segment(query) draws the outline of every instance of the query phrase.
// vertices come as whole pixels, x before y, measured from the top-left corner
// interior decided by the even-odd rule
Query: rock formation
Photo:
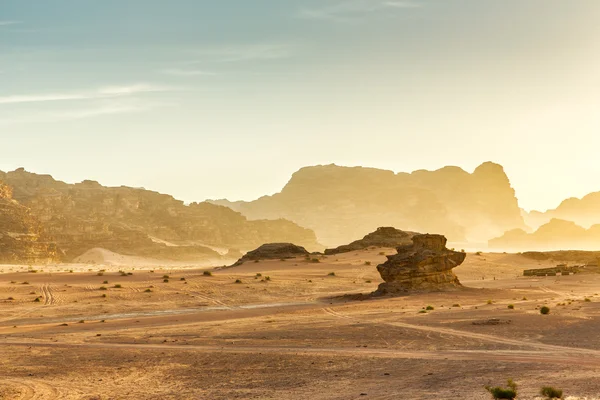
[[[600,247],[600,225],[594,225],[587,230],[571,221],[556,219],[552,219],[551,221],[541,226],[534,233],[528,233],[524,230],[518,229],[505,232],[502,236],[489,240],[488,244],[490,248],[499,249],[505,251],[512,251],[533,250],[541,251],[564,250],[568,249],[577,250],[598,250]]]
[[[8,186],[0,182],[0,263],[20,263],[31,264],[51,262],[57,260],[59,256],[56,245],[50,242],[44,235],[39,222],[36,218],[31,215],[30,210],[20,204],[16,201],[12,199],[12,189]]]
[[[446,248],[446,238],[441,235],[419,234],[412,238],[413,244],[399,247],[396,255],[387,256],[388,260],[384,263],[377,266],[379,272],[385,282],[379,285],[376,295],[397,294],[413,291],[436,291],[454,289],[461,287],[459,280],[452,270],[464,261],[466,254],[462,252],[456,252]]]
[[[295,245],[291,243],[269,243],[263,245],[256,249],[247,253],[232,266],[237,266],[249,261],[264,260],[270,260],[274,259],[278,260],[283,259],[289,259],[299,257],[305,257],[311,254],[303,247]]]
[[[357,240],[347,245],[343,245],[333,249],[326,249],[324,253],[330,255],[365,249],[375,246],[376,247],[396,247],[406,245],[412,243],[412,237],[418,233],[412,232],[405,232],[392,227],[379,227],[377,230],[366,235],[363,239]]]
[[[535,210],[528,213],[524,213],[525,220],[528,226],[536,229],[554,219],[559,219],[571,221],[584,228],[588,228],[596,224],[600,224],[600,192],[593,192],[581,198],[570,198],[565,200],[555,209],[548,210],[544,212],[536,211]]]
[[[321,248],[313,232],[286,220],[250,220],[229,208],[204,202],[187,205],[171,196],[139,188],[123,187],[105,187],[94,181],[86,181],[76,184],[68,184],[54,179],[48,175],[38,175],[20,169],[9,173],[0,172],[0,179],[13,188],[15,199],[31,210],[31,215],[39,220],[47,234],[55,240],[64,253],[64,260],[69,261],[94,248],[102,248],[125,255],[159,257],[169,257],[176,260],[214,256],[208,247],[227,250],[232,248],[245,250],[255,248],[263,243],[286,241],[298,243],[316,250]]]
[[[419,170],[412,173],[395,173],[391,171],[359,167],[344,167],[333,165],[305,167],[294,173],[287,185],[278,193],[249,202],[231,202],[220,200],[214,203],[228,206],[250,218],[285,218],[315,231],[319,242],[331,247],[350,242],[381,226],[401,226],[406,229],[419,232],[436,231],[445,232],[451,241],[485,241],[510,229],[525,227],[514,191],[502,167],[492,163],[484,163],[471,174],[457,167],[446,167],[436,171]]]

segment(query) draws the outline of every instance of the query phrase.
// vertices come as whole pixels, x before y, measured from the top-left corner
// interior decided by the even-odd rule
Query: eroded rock
[[[263,245],[256,249],[247,253],[232,266],[242,265],[245,262],[258,260],[289,259],[299,257],[305,257],[311,254],[303,247],[295,245],[291,243],[269,243]]]
[[[333,249],[326,249],[324,254],[330,255],[365,249],[373,246],[378,247],[396,247],[406,245],[410,245],[412,242],[412,237],[418,233],[412,232],[407,232],[391,227],[379,227],[377,230],[366,235],[363,239],[357,240],[347,245],[343,245]]]
[[[388,261],[376,267],[385,282],[379,285],[376,295],[397,294],[413,291],[437,291],[461,288],[461,284],[452,270],[464,261],[466,253],[453,251],[446,248],[447,239],[442,235],[423,234],[414,236],[412,245],[397,247],[398,254],[387,256]]]

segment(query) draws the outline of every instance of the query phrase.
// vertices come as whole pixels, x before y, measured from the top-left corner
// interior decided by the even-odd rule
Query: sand
[[[322,258],[320,264],[299,260],[251,262],[238,267],[212,270],[212,276],[204,276],[205,268],[160,268],[140,265],[122,269],[125,274],[96,265],[83,265],[71,274],[63,266],[43,267],[44,271],[26,272],[28,266],[1,267],[0,284],[0,399],[463,399],[489,399],[484,385],[500,385],[512,377],[519,385],[521,399],[534,399],[543,384],[562,388],[566,395],[593,398],[600,393],[600,335],[600,274],[538,278],[522,277],[522,269],[552,266],[512,254],[469,254],[464,264],[455,270],[466,290],[357,301],[342,295],[373,292],[381,281],[375,268],[393,249],[374,249]],[[552,308],[549,316],[538,313],[543,304]],[[501,324],[489,325],[489,319],[499,319]],[[434,310],[420,312],[430,304]]]

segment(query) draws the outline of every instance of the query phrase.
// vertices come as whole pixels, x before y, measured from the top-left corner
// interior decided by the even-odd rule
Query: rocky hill
[[[38,220],[30,214],[30,210],[20,204],[16,201],[12,199],[12,189],[8,186],[0,182],[0,263],[23,263],[30,264],[50,262],[58,259],[59,255],[56,247],[44,234]]]
[[[139,188],[123,187],[105,187],[94,181],[86,181],[76,184],[68,184],[54,179],[49,175],[38,175],[19,169],[8,173],[0,172],[0,179],[13,188],[14,199],[31,210],[31,215],[38,219],[47,233],[63,251],[65,260],[71,260],[92,248],[103,248],[122,254],[158,257],[167,256],[173,259],[202,257],[216,255],[207,247],[248,250],[269,242],[293,242],[314,249],[320,249],[313,232],[284,219],[272,220],[248,220],[239,213],[228,208],[204,202],[187,205],[171,196]]]
[[[381,226],[396,226],[409,231],[430,232],[443,232],[453,241],[486,241],[491,237],[497,236],[509,229],[525,227],[514,191],[502,167],[489,162],[481,165],[471,174],[457,167],[446,167],[436,171],[419,170],[412,173],[395,173],[391,171],[359,167],[344,167],[333,165],[306,167],[294,173],[287,185],[279,193],[250,202],[230,202],[225,199],[213,203],[229,206],[251,219],[264,218],[286,218],[315,231],[320,242],[331,247],[350,242]]]
[[[600,224],[600,192],[595,192],[587,195],[582,198],[570,198],[563,201],[556,209],[548,210],[546,212],[534,211],[525,214],[527,224],[532,227],[537,228],[553,219],[561,219],[571,221],[583,227],[588,228],[596,224]]]
[[[552,219],[551,221],[541,226],[534,233],[528,233],[522,229],[518,229],[507,231],[504,235],[490,240],[488,244],[490,248],[508,251],[518,251],[522,250],[539,251],[566,250],[566,249],[581,250],[600,250],[600,225],[594,225],[587,229],[580,226],[573,222],[559,219]]]
[[[326,249],[324,253],[326,255],[330,255],[365,249],[373,246],[378,247],[389,247],[394,248],[412,243],[412,237],[418,233],[412,232],[405,232],[392,227],[380,227],[375,231],[368,234],[361,239],[353,242],[347,245],[343,245],[333,249]]]
[[[310,254],[305,248],[291,243],[270,243],[262,245],[258,248],[247,253],[231,266],[237,266],[249,261],[272,260],[281,260],[309,256]]]

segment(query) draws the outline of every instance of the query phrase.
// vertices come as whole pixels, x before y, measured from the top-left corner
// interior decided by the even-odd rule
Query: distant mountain
[[[489,241],[489,247],[509,251],[542,251],[565,250],[600,250],[600,225],[594,225],[588,229],[582,227],[571,221],[556,219],[552,219],[551,221],[541,226],[534,233],[528,233],[521,229],[517,229],[508,231],[503,235]]]
[[[485,241],[510,229],[525,227],[514,191],[502,167],[490,162],[481,165],[471,174],[458,167],[446,167],[436,171],[419,170],[412,173],[395,173],[391,171],[372,168],[323,165],[302,168],[293,174],[287,185],[277,194],[263,197],[251,202],[232,202],[225,200],[210,201],[213,203],[228,206],[251,219],[266,218],[285,218],[315,231],[319,242],[331,247],[350,242],[365,235],[380,226],[394,226],[403,230],[423,232],[442,232],[452,241]]]
[[[586,228],[596,224],[600,224],[600,192],[595,192],[587,195],[582,198],[570,198],[565,200],[555,209],[549,210],[545,212],[533,211],[525,214],[524,216],[528,225],[536,228],[554,218],[572,221],[581,226]]]
[[[187,205],[171,196],[137,188],[123,187],[105,187],[94,181],[86,181],[76,184],[68,184],[54,179],[49,175],[38,175],[20,169],[8,173],[0,172],[0,180],[12,187],[14,200],[30,210],[31,215],[39,222],[48,236],[54,240],[62,251],[65,260],[71,260],[94,248],[103,248],[121,254],[183,260],[219,256],[217,252],[209,248],[249,250],[269,242],[293,242],[312,249],[322,248],[317,242],[314,232],[284,219],[270,221],[264,220],[249,221],[239,213],[228,208],[204,202]]]
[[[40,223],[35,217],[31,215],[30,210],[20,204],[16,201],[12,199],[12,189],[0,182],[0,263],[29,263],[48,262],[57,260],[59,257],[56,246],[45,236]]]

